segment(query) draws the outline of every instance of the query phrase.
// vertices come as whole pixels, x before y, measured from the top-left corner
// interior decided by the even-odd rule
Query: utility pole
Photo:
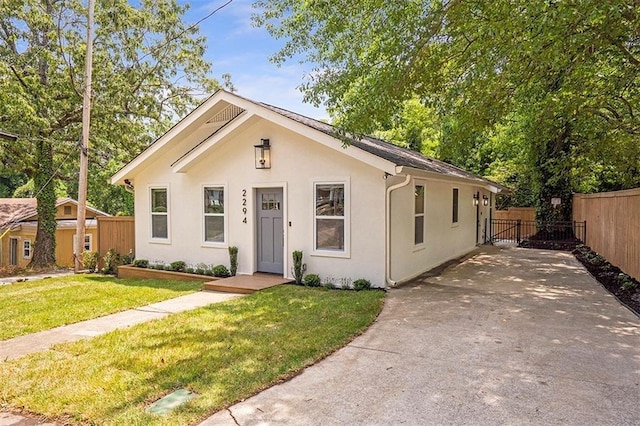
[[[77,273],[84,269],[82,260],[84,249],[85,238],[87,186],[88,172],[88,158],[90,119],[92,80],[92,62],[93,32],[94,0],[88,0],[88,6],[87,27],[85,73],[82,122],[82,138],[80,150],[80,164],[78,194],[77,223],[76,229],[75,264],[74,271]]]

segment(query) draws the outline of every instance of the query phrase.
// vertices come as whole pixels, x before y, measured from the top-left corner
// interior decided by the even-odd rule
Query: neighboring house
[[[0,260],[0,266],[15,265],[24,268],[32,259],[37,228],[37,200],[33,198],[0,198]],[[77,221],[77,202],[69,198],[59,198],[56,203],[57,210],[56,215],[57,224],[56,239],[56,263],[61,266],[74,266],[74,245]],[[96,251],[98,246],[97,222],[96,217],[110,215],[87,206],[86,213],[86,223],[85,250]]]
[[[355,140],[346,148],[328,124],[221,90],[204,102],[112,177],[111,182],[135,188],[136,256],[153,262],[182,260],[188,263],[229,264],[228,246],[239,247],[239,273],[269,272],[292,277],[292,251],[303,250],[307,273],[318,273],[323,280],[338,283],[364,277],[380,288],[410,279],[446,261],[466,254],[483,241],[495,196],[503,187],[448,164],[374,138]]]

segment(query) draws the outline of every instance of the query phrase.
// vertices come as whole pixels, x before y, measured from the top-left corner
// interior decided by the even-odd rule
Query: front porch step
[[[221,280],[217,281],[205,282],[203,289],[205,291],[226,292],[228,293],[251,294],[257,290],[248,289],[239,287],[224,285],[219,284]]]
[[[204,283],[204,290],[209,291],[226,292],[244,294],[249,294],[267,288],[291,282],[293,281],[278,275],[261,273],[257,273],[252,275],[238,275],[231,277],[208,282]]]

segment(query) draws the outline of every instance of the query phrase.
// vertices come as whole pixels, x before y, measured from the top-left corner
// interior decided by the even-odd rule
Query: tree
[[[457,151],[448,147],[470,145],[480,151],[501,126],[515,129],[524,145],[520,154],[530,168],[531,185],[536,191],[539,218],[569,219],[572,189],[580,185],[583,172],[595,180],[606,178],[589,172],[585,164],[600,163],[617,187],[637,182],[640,93],[638,82],[640,67],[640,40],[636,34],[640,23],[640,6],[626,0],[522,1],[499,0],[386,2],[381,0],[363,0],[355,7],[345,0],[302,2],[291,0],[257,1],[262,11],[254,19],[274,36],[288,39],[283,49],[273,57],[278,63],[295,56],[316,65],[303,87],[306,100],[316,103],[324,102],[344,132],[369,133],[381,128],[387,117],[396,116],[406,101],[416,97],[424,104],[435,108],[443,119],[442,151]],[[627,161],[619,161],[597,146],[603,138],[617,152],[624,152]],[[550,204],[550,197],[562,197],[562,209],[554,210]]]
[[[79,0],[61,1],[51,0],[11,0],[0,3],[0,104],[0,126],[22,136],[17,145],[0,141],[0,162],[33,179],[35,195],[38,200],[38,227],[32,265],[47,266],[55,263],[55,180],[74,177],[80,131],[87,13]],[[125,0],[99,0],[96,5],[94,53],[92,123],[90,157],[112,165],[128,160],[179,116],[197,104],[199,91],[210,92],[218,87],[218,82],[208,76],[211,67],[203,58],[205,43],[196,26],[188,27],[181,20],[186,8],[173,0],[143,0],[135,7]],[[89,190],[89,201],[94,201],[100,189],[95,183]],[[114,193],[124,194],[124,188],[112,189],[110,196],[117,199]]]
[[[388,141],[425,154],[429,156],[435,156],[437,148],[440,145],[442,121],[434,109],[424,105],[419,99],[414,98],[404,102],[401,110],[395,115],[390,117],[384,122],[379,125],[380,129],[373,133],[374,135]]]
[[[5,169],[0,174],[0,198],[7,198],[11,197],[14,191],[26,183],[26,176],[22,174],[13,172]]]

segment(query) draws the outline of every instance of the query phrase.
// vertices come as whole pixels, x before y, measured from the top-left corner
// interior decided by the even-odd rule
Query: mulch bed
[[[626,274],[617,267],[608,262],[605,258],[593,251],[588,246],[580,245],[572,252],[576,257],[585,267],[608,291],[614,295],[624,304],[640,317],[640,282]]]
[[[533,236],[519,244],[520,247],[553,250],[571,251],[574,255],[585,267],[606,289],[631,310],[640,317],[640,282],[622,271],[617,267],[608,262],[604,257],[595,252],[589,247],[582,244],[578,239],[569,239],[558,241],[547,240],[538,236]]]

